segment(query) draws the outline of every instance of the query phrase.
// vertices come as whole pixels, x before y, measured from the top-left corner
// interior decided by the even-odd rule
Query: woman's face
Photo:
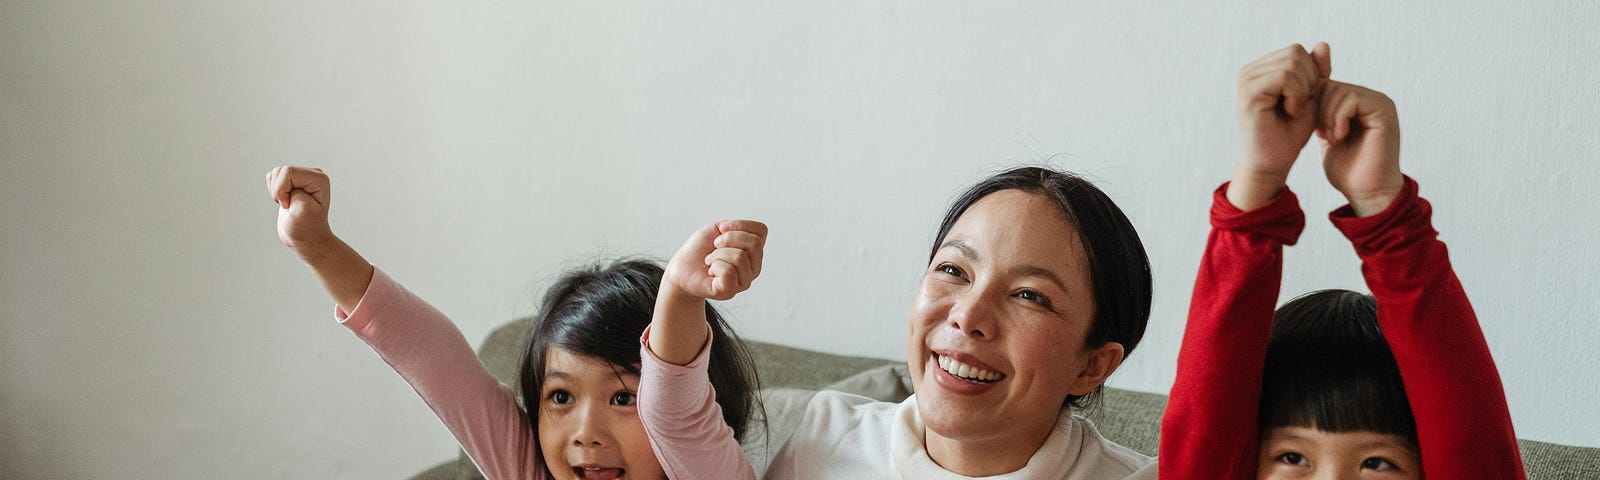
[[[1114,342],[1092,349],[1085,346],[1095,309],[1084,251],[1075,229],[1053,199],[1019,190],[1005,190],[988,195],[971,206],[953,225],[937,249],[923,279],[911,313],[907,352],[919,409],[927,427],[926,440],[933,460],[955,471],[939,457],[943,445],[965,445],[1021,455],[1024,464],[1053,428],[1068,395],[1084,395],[1097,388],[1122,360],[1122,347]]]
[[[666,479],[665,474],[655,456],[635,406],[639,377],[600,359],[575,354],[562,348],[551,347],[546,354],[544,378],[537,422],[540,447],[548,469],[559,479]]]

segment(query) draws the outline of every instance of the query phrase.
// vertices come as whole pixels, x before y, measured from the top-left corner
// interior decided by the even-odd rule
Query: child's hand
[[[727,220],[703,227],[694,233],[669,262],[664,275],[663,287],[700,299],[727,300],[746,290],[760,273],[767,226],[760,222],[749,220]]]
[[[1330,50],[1326,43],[1319,43],[1310,53],[1298,44],[1273,52],[1242,68],[1238,77],[1238,126],[1241,138],[1241,155],[1227,193],[1230,202],[1242,210],[1249,210],[1266,203],[1282,188],[1292,165],[1318,124],[1318,103],[1320,82],[1328,77],[1331,71]]]
[[[759,222],[748,220],[727,220],[703,227],[695,232],[668,263],[656,302],[648,344],[651,351],[661,360],[676,365],[686,365],[696,357],[710,339],[710,332],[706,315],[706,299],[727,300],[749,288],[751,283],[760,273],[767,227]]]
[[[279,166],[266,174],[267,188],[271,200],[279,206],[277,225],[280,240],[299,255],[315,272],[325,289],[343,311],[352,312],[367,290],[374,271],[372,266],[353,249],[333,234],[328,223],[328,210],[331,198],[330,180],[320,169],[292,166]]]
[[[277,227],[280,240],[288,247],[303,254],[308,247],[330,244],[334,237],[328,223],[328,210],[331,198],[329,177],[319,169],[294,166],[280,166],[271,170],[266,176],[268,193],[272,200],[279,205]]]
[[[1392,100],[1382,93],[1361,86],[1326,80],[1320,98],[1321,109],[1317,133],[1323,142],[1325,172],[1330,183],[1346,197],[1357,216],[1370,216],[1386,209],[1404,187],[1404,180],[1399,165],[1400,130],[1396,108]]]

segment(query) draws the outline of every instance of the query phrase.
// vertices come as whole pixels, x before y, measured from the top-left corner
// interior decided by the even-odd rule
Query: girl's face
[[[539,442],[547,468],[559,479],[664,479],[665,475],[655,456],[635,406],[639,377],[600,359],[575,354],[566,349],[551,347],[546,354],[544,377],[537,422]]]
[[[1068,396],[1089,394],[1121,363],[1122,347],[1115,343],[1091,349],[1084,345],[1095,311],[1085,255],[1076,231],[1055,202],[1047,197],[1016,190],[1002,190],[976,201],[951,227],[925,273],[910,316],[907,352],[919,409],[926,425],[925,439],[931,456],[944,467],[965,475],[1003,473],[1021,467],[1050,433]],[[984,458],[976,468],[956,467],[947,451],[959,456]]]
[[[1397,435],[1368,432],[1349,432],[1333,433],[1305,427],[1282,427],[1268,430],[1263,436],[1258,463],[1258,479],[1418,479],[1422,478],[1421,464],[1417,450],[1406,438]]]

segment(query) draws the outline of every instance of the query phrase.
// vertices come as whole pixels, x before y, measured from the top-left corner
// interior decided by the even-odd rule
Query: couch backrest
[[[848,391],[887,401],[899,401],[911,392],[902,361],[830,354],[751,340],[748,345],[754,358],[763,387],[779,393],[766,395],[769,421],[790,418],[788,410],[804,407],[808,392],[824,388]],[[1166,403],[1166,395],[1107,388],[1104,397],[1097,407],[1083,412],[1109,439],[1140,452],[1155,455],[1158,443],[1160,419]],[[1520,445],[1529,480],[1600,478],[1600,449],[1521,440]],[[532,320],[525,318],[498,327],[483,343],[478,355],[490,372],[507,385],[514,385]],[[747,451],[758,464],[771,444],[758,438],[754,442],[746,441]],[[481,478],[465,456],[460,455],[462,478]],[[770,428],[784,428],[781,424]]]

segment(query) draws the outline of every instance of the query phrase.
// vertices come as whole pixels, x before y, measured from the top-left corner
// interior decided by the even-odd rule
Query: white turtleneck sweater
[[[774,458],[764,477],[769,480],[812,479],[970,479],[939,467],[929,456],[923,440],[924,425],[914,395],[897,404],[839,392],[823,391],[812,398],[799,425]],[[1071,415],[1070,410],[1063,410],[1053,431],[1024,467],[1014,472],[982,478],[988,479],[1115,480],[1156,479],[1154,459],[1105,439],[1090,421]]]

